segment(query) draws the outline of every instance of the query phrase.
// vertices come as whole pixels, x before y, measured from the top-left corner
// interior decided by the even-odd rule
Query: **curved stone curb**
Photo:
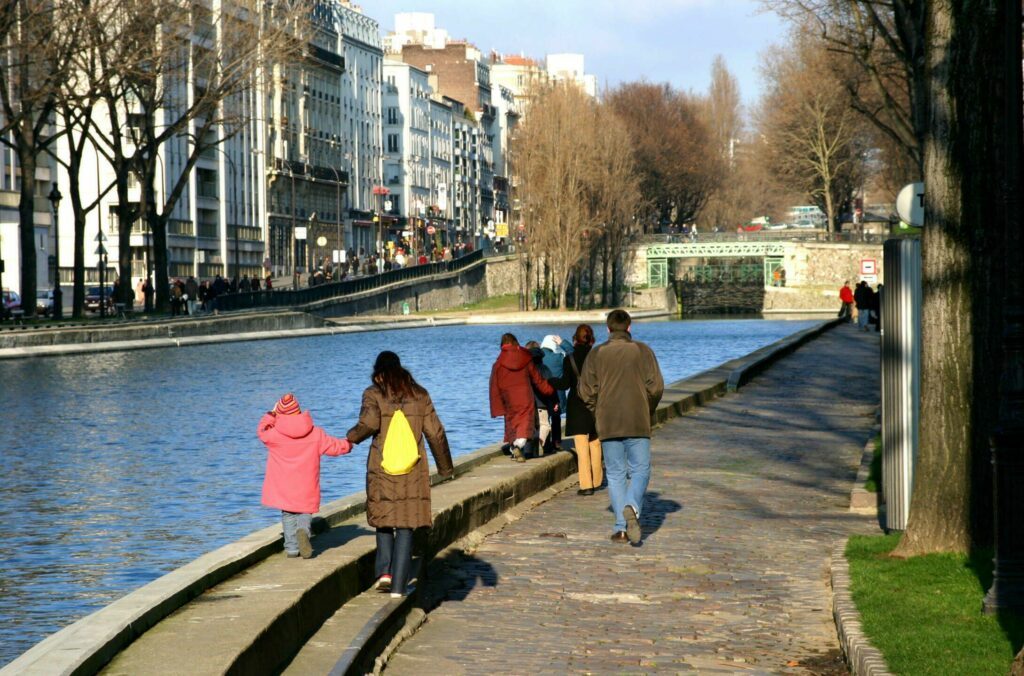
[[[864,486],[870,475],[870,469],[874,454],[874,438],[880,430],[880,426],[876,426],[872,430],[869,438],[864,447],[855,483],[851,491],[850,504],[850,511],[856,513],[877,516],[882,498],[881,490],[874,492],[868,491]]]
[[[881,651],[872,646],[863,632],[859,613],[852,600],[850,588],[849,565],[844,554],[848,538],[843,538],[833,546],[831,561],[831,581],[833,593],[833,616],[842,649],[852,673],[856,676],[891,676]]]
[[[137,637],[179,608],[209,589],[280,551],[284,543],[279,523],[260,530],[204,555],[124,596],[101,609],[52,634],[1,669],[0,674],[65,674],[94,673]],[[365,492],[359,492],[323,506],[314,519],[314,530],[324,530],[316,522],[320,520],[333,527],[365,511]],[[500,445],[492,445],[456,459],[454,464],[457,477],[501,455]],[[437,484],[441,479],[432,471],[431,482]]]
[[[747,363],[733,370],[728,379],[727,388],[728,392],[734,392],[747,383],[755,376],[763,371],[776,361],[826,331],[847,320],[836,318],[782,339],[765,348],[754,353],[747,359]]]

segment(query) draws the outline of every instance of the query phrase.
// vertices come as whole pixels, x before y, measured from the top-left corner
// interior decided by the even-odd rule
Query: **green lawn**
[[[897,674],[1005,675],[1024,640],[1024,621],[1019,617],[992,617],[981,613],[982,598],[991,581],[991,554],[981,554],[971,557],[956,555],[931,555],[902,560],[887,556],[899,541],[898,533],[885,536],[852,536],[845,554],[850,564],[852,597],[862,617],[864,632],[883,654],[891,670]]]

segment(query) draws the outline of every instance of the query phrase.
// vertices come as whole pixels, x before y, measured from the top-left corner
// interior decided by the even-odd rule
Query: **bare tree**
[[[728,69],[724,59],[721,55],[717,55],[712,64],[712,77],[706,101],[706,123],[710,130],[713,142],[721,155],[727,162],[727,166],[731,166],[734,155],[734,146],[742,132],[742,107],[738,82]]]
[[[61,84],[65,78],[71,55],[76,48],[77,28],[69,24],[66,31],[54,29],[62,25],[63,3],[54,3],[43,0],[9,0],[0,13],[0,101],[3,117],[0,127],[0,141],[14,150],[19,164],[19,239],[21,258],[20,285],[25,316],[34,316],[36,307],[37,269],[35,234],[35,200],[37,196],[36,171],[40,157],[56,138],[52,120]]]
[[[158,309],[166,309],[169,299],[167,226],[189,185],[192,172],[200,158],[244,129],[256,117],[252,96],[260,85],[275,86],[271,73],[275,63],[298,61],[306,49],[311,4],[305,1],[265,3],[258,0],[236,0],[215,10],[189,0],[126,0],[120,4],[120,15],[110,24],[117,29],[106,31],[94,84],[101,90],[108,124],[95,126],[92,135],[96,146],[114,169],[116,180],[120,279],[131,278],[130,229],[139,217],[144,218],[152,237]],[[141,186],[139,202],[131,202],[128,183],[134,176]],[[181,161],[160,163],[160,156],[168,150]],[[159,167],[163,190],[155,189]]]
[[[716,150],[703,113],[705,102],[676,91],[667,85],[635,82],[624,84],[606,95],[606,101],[626,124],[633,142],[635,163],[641,179],[640,185],[643,209],[646,213],[646,227],[670,221],[683,222],[694,220],[722,179],[724,163]]]
[[[837,228],[840,208],[859,186],[865,167],[863,124],[850,109],[849,95],[836,84],[828,55],[811,35],[798,31],[793,37],[793,49],[782,55],[768,58],[764,69],[770,85],[759,113],[760,134],[765,138],[770,151],[772,168],[783,180],[802,188],[825,212],[829,231]]]
[[[513,147],[516,173],[519,178],[518,196],[527,237],[527,249],[538,273],[543,269],[550,275],[559,308],[565,309],[570,279],[574,272],[579,273],[600,233],[604,242],[620,247],[631,226],[638,194],[628,130],[620,120],[572,83],[557,83],[538,89],[531,102],[529,115],[519,128]]]
[[[922,0],[763,0],[765,5],[804,28],[812,26],[831,52],[842,57],[832,62],[838,65],[839,80],[850,95],[851,107],[872,123],[901,154],[905,154],[916,171],[909,179],[920,177],[923,163],[922,140],[927,124],[927,88],[924,73],[924,22],[926,1]]]

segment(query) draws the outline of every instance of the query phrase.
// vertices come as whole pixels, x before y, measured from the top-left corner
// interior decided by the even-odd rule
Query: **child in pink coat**
[[[261,501],[264,506],[281,509],[284,537],[284,546],[287,557],[311,558],[312,554],[310,535],[311,516],[320,507],[320,455],[336,456],[349,453],[353,445],[346,439],[334,438],[315,425],[308,411],[302,412],[295,397],[290,393],[280,399],[273,410],[264,415],[258,425],[258,436],[268,449],[268,454]]]

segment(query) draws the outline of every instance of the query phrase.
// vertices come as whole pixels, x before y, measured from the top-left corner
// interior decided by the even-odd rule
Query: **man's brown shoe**
[[[611,541],[618,543],[625,544],[630,543],[626,533],[623,531],[618,531],[611,536]]]
[[[635,509],[630,505],[626,505],[623,510],[623,516],[626,522],[626,535],[631,543],[636,544],[640,542],[642,537],[642,532]]]

